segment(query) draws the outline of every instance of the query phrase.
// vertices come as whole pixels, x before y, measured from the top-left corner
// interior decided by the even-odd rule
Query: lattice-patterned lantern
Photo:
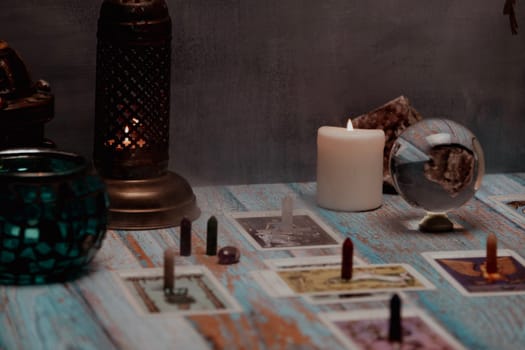
[[[0,149],[19,147],[53,147],[54,143],[44,138],[44,124],[53,118],[54,110],[54,97],[47,82],[40,80],[34,83],[23,61],[14,49],[10,47],[7,42],[0,40]]]
[[[109,226],[113,228],[132,229],[156,228],[179,225],[182,217],[198,218],[199,213],[192,189],[186,181],[178,175],[168,171],[171,43],[171,21],[165,0],[105,0],[102,5],[98,25],[96,104],[94,160],[98,172],[106,181],[110,198]]]

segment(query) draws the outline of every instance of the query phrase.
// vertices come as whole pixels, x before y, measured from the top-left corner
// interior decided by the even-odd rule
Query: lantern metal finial
[[[105,180],[110,198],[109,226],[113,228],[132,229],[142,229],[177,226],[183,216],[195,219],[199,214],[194,194],[188,183],[178,175],[167,171],[169,144],[170,78],[171,54],[171,21],[165,0],[105,0],[102,5],[98,22],[94,163],[99,173]]]
[[[12,49],[6,41],[0,40],[0,121],[1,125],[0,132],[0,149],[19,147],[54,147],[53,142],[44,138],[44,124],[53,119],[54,109],[54,97],[47,82],[40,80],[35,83],[32,80],[25,64],[16,51]]]

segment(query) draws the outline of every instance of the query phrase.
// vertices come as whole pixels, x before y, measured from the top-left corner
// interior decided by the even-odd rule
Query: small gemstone
[[[221,264],[227,265],[232,264],[239,262],[240,256],[240,252],[238,248],[231,246],[227,246],[222,248],[218,251],[218,263]]]

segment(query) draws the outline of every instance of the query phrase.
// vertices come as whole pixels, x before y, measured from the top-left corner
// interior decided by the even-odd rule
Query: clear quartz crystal
[[[288,195],[282,199],[282,224],[281,229],[284,231],[291,231],[293,227],[293,200],[292,196]]]

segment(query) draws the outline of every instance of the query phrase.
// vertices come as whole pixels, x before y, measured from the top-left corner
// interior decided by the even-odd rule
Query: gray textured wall
[[[344,0],[168,0],[174,24],[171,126],[171,168],[189,178],[193,184],[264,182],[311,180],[315,178],[316,129],[322,125],[341,125],[348,116],[355,116],[403,93],[425,117],[446,117],[464,124],[477,134],[484,148],[489,171],[525,171],[525,30],[517,38],[510,35],[507,18],[502,15],[503,1],[455,0],[382,0],[366,1]],[[96,32],[96,23],[100,1],[62,0],[1,0],[0,5],[0,36],[20,52],[30,66],[35,79],[44,78],[51,82],[56,98],[56,116],[47,128],[47,134],[63,148],[90,157],[92,150]],[[518,21],[525,28],[525,7],[518,2]]]

